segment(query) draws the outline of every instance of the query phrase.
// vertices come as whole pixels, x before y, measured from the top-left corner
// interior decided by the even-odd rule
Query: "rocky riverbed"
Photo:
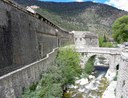
[[[102,95],[106,88],[108,87],[109,83],[105,77],[104,78],[104,74],[100,74],[97,78],[95,76],[91,75],[88,76],[88,78],[83,78],[76,80],[74,85],[71,85],[67,86],[68,90],[67,91],[64,95],[65,97],[63,98],[101,98]]]
[[[95,64],[95,71],[91,73],[93,74],[86,76],[88,77],[84,77],[84,74],[83,76],[82,74],[80,79],[76,79],[75,84],[69,85],[67,86],[68,90],[64,93],[64,98],[101,98],[104,92],[109,85],[109,82],[105,76],[107,72],[108,68],[107,64],[108,66],[107,60],[104,59],[106,58],[96,57],[95,61],[94,65]],[[106,65],[102,66],[100,65],[104,64]],[[98,66],[96,66],[97,63]]]

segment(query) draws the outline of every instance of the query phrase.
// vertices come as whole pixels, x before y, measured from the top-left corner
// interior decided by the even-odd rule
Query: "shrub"
[[[99,37],[99,46],[102,47],[113,47],[112,43],[111,42],[107,42],[106,38],[104,37]]]
[[[86,74],[91,74],[94,69],[94,56],[90,58],[86,64],[84,70],[83,68],[83,73]]]
[[[68,84],[70,84],[74,82],[75,78],[75,77],[79,77],[81,73],[81,69],[79,64],[80,62],[80,61],[78,53],[76,53],[73,49],[69,48],[68,49],[66,48],[62,49],[64,48],[60,49],[57,59],[57,62],[58,66],[63,66],[61,68],[62,72],[62,76],[64,79],[65,85]]]
[[[61,49],[60,49],[56,59],[55,62],[55,64],[46,72],[42,75],[42,78],[36,85],[34,84],[28,89],[24,92],[23,98],[62,98],[63,94],[64,87],[68,84],[74,83],[75,77],[79,77],[81,73],[81,69],[79,65],[80,61],[79,59],[79,55],[72,49],[63,48]]]

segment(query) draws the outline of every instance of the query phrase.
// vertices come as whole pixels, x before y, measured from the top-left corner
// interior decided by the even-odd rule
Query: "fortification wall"
[[[42,72],[44,72],[53,65],[50,64],[54,61],[54,60],[56,56],[57,52],[57,48],[55,49],[44,58],[38,61],[28,65],[12,72],[1,77],[0,78],[0,98],[20,98],[21,95],[24,89],[27,88],[34,83],[38,82],[41,77]]]
[[[16,98],[20,97],[24,89],[27,88],[34,83],[35,83],[39,80],[42,73],[52,66],[51,64],[54,60],[56,56],[57,52],[57,51],[56,47],[61,46],[67,43],[72,39],[73,41],[73,36],[68,33],[68,32],[61,29],[45,18],[43,16],[29,12],[20,6],[10,2],[7,0],[0,0],[0,77],[0,98]],[[56,51],[51,51],[54,49]]]
[[[127,47],[127,51],[123,52],[122,52],[121,56],[121,60],[118,73],[117,81],[116,94],[116,98],[128,98],[128,49]]]
[[[0,75],[6,74],[9,70],[9,72],[25,65],[36,61],[46,56],[46,54],[50,52],[54,48],[63,45],[69,41],[72,36],[68,32],[63,30],[56,26],[51,22],[42,16],[38,14],[35,13],[35,14],[28,11],[18,5],[14,3],[11,3],[7,0],[0,0]]]

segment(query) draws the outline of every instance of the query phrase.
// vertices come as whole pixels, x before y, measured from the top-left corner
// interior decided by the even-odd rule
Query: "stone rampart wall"
[[[54,60],[56,56],[57,52],[57,48],[55,49],[44,58],[38,61],[21,68],[14,71],[1,77],[0,78],[0,98],[20,98],[21,95],[24,89],[27,88],[34,83],[36,83],[41,78],[41,74],[46,71],[46,70],[52,66],[52,64],[51,64]]]
[[[14,3],[9,2],[9,0],[0,0],[0,75],[6,74],[9,70],[9,72],[18,68],[31,63],[37,61],[46,56],[46,54],[50,52],[54,48],[64,45],[64,44],[69,42],[69,40],[73,40],[72,35],[71,36],[68,32],[63,30],[42,16],[41,15],[32,13],[26,10],[18,5]]]
[[[117,80],[116,94],[116,98],[128,98],[128,51],[126,52],[122,52],[121,57],[121,61],[119,65],[120,65],[119,68]]]

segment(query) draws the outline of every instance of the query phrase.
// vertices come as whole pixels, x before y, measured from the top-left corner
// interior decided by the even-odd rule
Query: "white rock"
[[[68,88],[74,88],[74,85],[68,85]]]
[[[97,84],[100,84],[100,81],[96,81]]]
[[[78,84],[83,85],[84,85],[88,83],[88,79],[86,78],[87,79],[82,78],[81,80],[80,78],[80,83]]]
[[[74,89],[77,89],[78,87],[79,86],[74,86]]]
[[[76,80],[75,83],[76,84],[80,84],[80,80]]]
[[[95,82],[95,80],[91,81],[88,85],[85,86],[86,89],[93,90],[98,89],[96,88],[98,87],[94,86]]]
[[[68,88],[72,88],[77,89],[78,87],[79,86],[69,85]]]
[[[95,76],[93,76],[93,79],[95,79]]]
[[[115,98],[115,91],[117,83],[116,81],[112,81],[106,90],[103,94],[102,98]]]
[[[95,72],[92,72],[92,74],[95,74]]]
[[[108,70],[105,76],[109,81],[110,83],[116,76],[116,71],[112,71]]]
[[[85,91],[84,87],[83,89],[78,89],[79,92],[84,92]]]
[[[89,79],[95,79],[95,76],[91,75],[89,75]]]

